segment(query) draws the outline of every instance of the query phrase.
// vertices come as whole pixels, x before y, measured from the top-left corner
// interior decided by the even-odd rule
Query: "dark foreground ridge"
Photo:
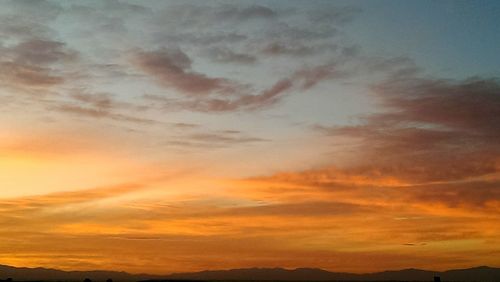
[[[168,281],[201,281],[228,280],[239,281],[245,280],[262,281],[433,281],[434,277],[440,277],[441,281],[494,282],[500,282],[500,268],[495,268],[484,266],[474,268],[450,270],[441,272],[415,269],[408,269],[361,274],[334,272],[313,268],[284,269],[280,268],[254,268],[223,270],[205,271],[190,273],[178,273],[167,275],[130,274],[125,272],[105,271],[65,271],[42,268],[22,268],[0,265],[0,281],[6,281],[9,277],[13,282],[22,281],[76,281],[80,282],[87,278],[95,282],[105,281],[111,279],[116,282],[135,281],[153,282]]]

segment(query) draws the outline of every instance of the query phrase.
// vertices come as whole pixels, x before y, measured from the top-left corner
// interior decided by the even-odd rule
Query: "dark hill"
[[[225,270],[213,271],[204,271],[192,273],[182,273],[169,275],[168,279],[207,280],[259,280],[290,281],[432,281],[434,276],[440,276],[442,281],[457,281],[500,282],[500,268],[480,267],[474,268],[441,272],[413,269],[405,269],[401,270],[362,274],[358,274],[326,271],[321,269],[307,268],[290,269],[276,268],[254,268]]]
[[[152,279],[160,279],[164,277],[149,275],[144,274],[134,275],[125,272],[105,271],[65,271],[43,268],[28,268],[20,267],[22,268],[0,265],[0,280],[3,279],[11,278],[15,281],[83,281],[86,277],[94,281],[104,281],[110,278],[116,281],[134,281]]]
[[[178,273],[164,276],[143,274],[132,274],[124,272],[106,271],[65,271],[42,268],[22,268],[0,265],[0,280],[10,278],[16,281],[82,281],[86,278],[96,281],[104,281],[109,278],[117,282],[138,281],[152,281],[193,280],[256,280],[267,281],[271,280],[278,281],[432,281],[434,276],[440,276],[442,281],[457,281],[500,282],[500,268],[493,268],[484,266],[466,269],[449,270],[441,272],[413,269],[408,269],[362,274],[335,272],[312,268],[285,269],[281,268],[254,268],[204,271],[191,273]]]

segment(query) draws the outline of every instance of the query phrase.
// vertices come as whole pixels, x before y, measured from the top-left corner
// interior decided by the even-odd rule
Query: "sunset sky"
[[[367,272],[411,267],[438,270],[486,265],[500,267],[500,1],[188,1],[54,1],[0,1],[0,264],[73,270],[103,269],[160,274],[175,272],[253,267],[316,267],[334,271]]]

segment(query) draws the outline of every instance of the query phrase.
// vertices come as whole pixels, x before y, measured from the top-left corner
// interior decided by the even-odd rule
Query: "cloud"
[[[191,59],[185,53],[178,49],[162,49],[155,51],[140,51],[134,54],[133,63],[145,72],[154,77],[162,84],[179,90],[188,95],[201,95],[213,92],[217,92],[222,94],[231,92],[236,90],[235,85],[231,85],[230,81],[220,78],[212,78],[200,73],[191,70]]]
[[[218,131],[201,131],[179,136],[173,136],[164,144],[171,146],[182,148],[191,148],[189,149],[198,148],[204,150],[211,148],[224,148],[240,144],[248,144],[252,143],[265,142],[270,140],[249,136],[239,131],[229,130],[220,130]]]
[[[473,78],[462,81],[456,81],[433,79],[426,79],[411,78],[404,80],[389,80],[374,87],[375,91],[384,97],[385,104],[391,108],[401,111],[401,115],[387,117],[387,119],[401,118],[401,122],[414,122],[439,125],[455,131],[462,131],[469,135],[477,135],[481,138],[499,138],[500,122],[500,83],[498,79],[489,79]]]
[[[21,17],[18,15],[13,14],[11,15],[5,15],[0,17],[0,34],[3,36],[13,38],[18,38],[22,40],[28,40],[34,38],[41,37],[45,38],[54,33],[52,29],[45,25],[39,22],[33,21],[31,16]]]
[[[4,36],[0,43],[0,73],[1,87],[25,92],[31,90],[43,90],[61,84],[65,81],[58,64],[74,60],[77,56],[77,52],[69,48],[62,42],[50,39],[54,32],[47,24],[63,11],[59,4],[41,0],[43,1],[6,1],[2,6],[2,12],[0,12],[0,34]]]
[[[300,57],[316,53],[314,49],[310,47],[306,46],[296,45],[289,45],[275,42],[269,44],[263,48],[262,52],[265,54],[270,55],[292,55]]]
[[[338,57],[346,57],[342,50],[346,50],[351,46],[344,46],[341,37],[332,44],[332,38],[338,35],[340,26],[353,19],[360,10],[350,7],[340,7],[328,6],[325,11],[310,9],[305,12],[289,9],[270,8],[260,5],[198,5],[185,4],[166,7],[159,13],[164,16],[153,19],[154,25],[160,24],[166,28],[154,32],[157,45],[167,46],[175,42],[182,49],[144,51],[156,60],[164,62],[161,68],[139,59],[140,68],[165,86],[184,91],[186,95],[195,93],[214,96],[209,99],[185,99],[177,100],[169,97],[163,100],[170,105],[169,109],[180,108],[204,112],[216,112],[261,109],[258,104],[265,99],[260,95],[267,90],[247,82],[240,82],[233,78],[212,76],[192,70],[190,64],[184,65],[174,71],[171,67],[175,62],[175,56],[187,57],[187,54],[179,50],[187,50],[204,54],[213,62],[246,64],[267,63],[259,57],[264,55],[267,61],[272,56],[284,55],[299,58],[311,57],[316,58],[328,54],[333,62]],[[324,73],[332,71],[323,65],[321,70],[317,70],[317,60],[305,64],[312,66],[310,71],[300,69],[304,64],[296,66],[291,59],[281,68],[297,74],[293,77],[281,77],[269,89],[286,80],[306,80],[301,90],[309,89],[318,82],[335,76]],[[280,99],[270,99],[268,103],[264,103],[262,109],[275,103],[285,96],[280,94]],[[250,24],[246,21],[260,18],[259,22]],[[295,83],[289,90],[301,89]],[[183,27],[169,29],[173,23]],[[327,18],[330,24],[318,25]],[[220,26],[222,31],[217,31],[213,26]],[[304,23],[297,27],[297,21]],[[336,75],[341,72],[335,69]],[[229,94],[225,98],[222,93]],[[190,85],[185,81],[192,81]]]
[[[58,64],[67,62],[75,59],[77,55],[75,51],[66,48],[65,44],[60,42],[42,39],[30,39],[11,46],[4,46],[0,48],[2,52],[0,71],[0,77],[2,77],[2,86],[16,89],[31,88],[45,88],[64,83],[64,79],[58,68]]]
[[[133,62],[140,68],[150,75],[154,77],[163,85],[169,88],[174,88],[187,97],[183,99],[177,100],[156,95],[145,95],[144,98],[152,100],[163,101],[171,107],[176,107],[205,112],[215,112],[234,111],[242,109],[251,110],[257,109],[272,105],[281,99],[284,93],[293,87],[293,82],[288,79],[279,80],[268,89],[264,89],[260,93],[256,94],[249,93],[248,87],[240,83],[222,78],[212,78],[200,73],[195,72],[190,70],[191,62],[190,58],[183,52],[177,49],[171,50],[164,49],[157,51],[136,53]]]
[[[94,118],[107,118],[112,120],[130,122],[144,124],[154,124],[158,122],[154,120],[131,116],[126,114],[114,113],[109,110],[105,108],[97,108],[85,106],[76,105],[72,104],[60,104],[52,108],[53,109],[58,111],[64,113],[80,116]]]
[[[388,111],[363,117],[360,125],[326,128],[319,129],[332,136],[351,138],[357,145],[356,150],[361,161],[356,165],[359,170],[376,170],[386,175],[391,175],[411,182],[420,183],[436,181],[456,181],[498,173],[500,149],[497,145],[499,141],[500,107],[500,85],[497,80],[474,79],[459,81],[437,80],[414,78],[400,78],[375,85],[374,90]]]
[[[191,135],[190,138],[192,140],[205,142],[210,143],[245,143],[250,142],[267,141],[264,139],[252,137],[246,137],[238,136],[241,134],[237,133],[228,133],[222,132],[218,134],[209,134],[211,133],[206,134],[200,133]]]
[[[178,44],[187,44],[197,46],[206,46],[218,44],[218,45],[223,44],[238,43],[247,40],[249,36],[241,34],[237,32],[225,32],[223,31],[219,32],[207,31],[208,32],[201,33],[194,31],[187,31],[172,33],[164,34],[160,34],[153,40],[160,42],[175,42]]]
[[[284,23],[280,23],[266,31],[264,36],[257,43],[260,45],[258,49],[265,55],[270,56],[288,56],[298,58],[312,57],[327,54],[331,56],[338,56],[336,53],[342,45],[341,40],[337,39],[332,44],[333,38],[337,37],[338,31],[335,26],[331,26],[320,28],[313,25],[301,27],[297,27],[292,24]]]
[[[292,77],[294,80],[299,81],[302,89],[305,90],[309,89],[315,86],[319,83],[323,81],[337,79],[346,77],[347,73],[339,69],[336,64],[332,63],[320,65],[313,67],[305,67],[296,71]]]
[[[497,219],[497,215],[500,210],[500,195],[497,188],[500,183],[498,178],[471,181],[428,184],[400,184],[388,181],[383,175],[372,177],[365,174],[357,175],[341,169],[324,169],[284,173],[258,178],[249,179],[234,185],[233,191],[255,201],[271,202],[286,207],[289,203],[290,221],[307,227],[315,242],[320,242],[322,237],[311,234],[315,229],[318,233],[326,234],[324,240],[335,238],[342,241],[343,247],[355,245],[358,250],[376,248],[379,253],[387,247],[399,253],[405,253],[396,244],[403,246],[409,242],[426,242],[417,246],[421,248],[417,253],[428,252],[429,255],[440,256],[440,246],[449,244],[466,245],[470,242],[498,241],[492,238],[499,235],[500,230],[492,225]],[[311,215],[319,222],[323,222],[323,227],[314,224],[314,220],[301,220],[294,216],[293,206],[303,202],[304,217]],[[491,244],[472,243],[470,247],[475,250],[491,248]],[[318,215],[306,205],[318,202]],[[263,211],[267,210],[271,216],[275,209],[263,207]],[[276,210],[276,216],[286,221],[281,215]],[[319,202],[324,203],[325,210],[320,212],[322,206]],[[340,207],[340,213],[336,214],[336,207]],[[312,242],[310,237],[303,242]],[[335,230],[341,230],[341,235]],[[362,236],[363,233],[371,236]]]
[[[28,17],[29,21],[41,23],[45,23],[57,17],[63,10],[62,6],[59,4],[51,1],[41,0],[40,1],[24,0],[17,1],[5,1],[3,4],[3,10],[0,14],[13,15],[11,14],[17,15],[22,18]]]
[[[363,187],[364,191],[349,188],[341,193],[330,190],[314,196],[310,194],[314,186],[293,198],[286,197],[283,182],[279,183],[269,177],[265,183],[274,187],[268,191],[279,197],[279,201],[267,201],[261,194],[260,203],[248,201],[243,204],[240,198],[219,198],[222,194],[158,198],[141,200],[124,197],[122,201],[111,201],[143,188],[126,184],[113,187],[2,201],[0,220],[4,223],[16,222],[15,228],[0,228],[0,238],[5,238],[1,251],[26,263],[34,257],[50,266],[54,264],[65,265],[75,260],[128,270],[135,269],[146,270],[143,265],[151,265],[151,271],[164,265],[158,262],[158,256],[168,253],[165,258],[175,255],[177,264],[171,267],[176,270],[190,268],[196,269],[213,268],[223,261],[244,254],[247,259],[238,261],[233,267],[268,266],[273,263],[292,267],[327,260],[321,267],[327,268],[333,260],[336,268],[350,269],[379,258],[382,264],[373,266],[374,270],[391,266],[399,260],[402,267],[410,262],[421,267],[430,264],[441,267],[456,263],[455,258],[468,258],[463,263],[474,264],[478,253],[495,257],[490,244],[466,243],[496,240],[498,232],[495,228],[487,228],[494,220],[490,209],[477,215],[470,211],[465,214],[440,208],[440,202],[433,196],[431,202],[413,197],[407,199],[407,192],[400,188],[378,190],[371,187]],[[440,244],[459,244],[465,248],[450,253],[449,249],[440,250]],[[113,256],[134,253],[134,262],[127,259],[116,261]],[[24,238],[27,244],[17,244],[11,238]],[[75,257],[65,258],[69,245]],[[407,248],[408,242],[426,242],[422,244],[412,243],[414,248]],[[30,255],[29,259],[21,256]],[[205,250],[201,255],[200,248]]]
[[[100,2],[92,3],[92,5],[85,5],[89,3],[75,2],[66,6],[64,11],[60,16],[59,20],[65,23],[77,37],[86,37],[78,40],[87,41],[99,42],[103,40],[121,40],[126,37],[131,28],[130,26],[136,24],[138,19],[144,21],[145,18],[150,18],[153,13],[150,8],[137,4],[126,3],[126,2],[113,0],[113,1]],[[84,21],[86,25],[78,24]],[[100,48],[99,44],[96,44],[96,48]]]
[[[242,105],[249,105],[253,107],[257,106],[258,107],[269,105],[276,103],[281,97],[283,93],[292,88],[293,84],[291,80],[287,79],[283,79],[278,81],[270,88],[263,91],[258,95],[249,95],[243,96],[234,102],[233,105],[237,106]]]
[[[10,52],[13,57],[13,60],[19,63],[34,65],[45,65],[58,62],[68,61],[73,59],[77,56],[75,52],[66,48],[65,44],[60,42],[40,39],[34,39],[22,42],[17,45],[6,50],[7,54],[3,54],[8,57]]]
[[[283,99],[286,93],[299,89],[306,90],[311,88],[323,81],[345,77],[347,73],[337,70],[336,63],[329,63],[312,67],[303,67],[286,77],[277,81],[270,87],[254,94],[251,86],[228,79],[222,78],[213,78],[191,70],[192,61],[185,53],[178,49],[169,50],[164,49],[157,51],[137,53],[133,63],[153,77],[162,85],[168,88],[174,88],[180,91],[179,93],[186,97],[178,98],[172,98],[164,96],[147,94],[143,96],[145,99],[158,102],[163,102],[165,109],[185,109],[202,112],[225,112],[245,110],[260,110],[274,105]]]
[[[358,16],[363,11],[359,7],[347,6],[341,6],[331,7],[330,7],[319,10],[316,9],[309,12],[309,19],[313,22],[320,24],[328,25],[335,24],[339,25],[344,24],[350,22]]]
[[[139,183],[127,183],[109,187],[101,187],[78,191],[59,192],[47,195],[26,197],[21,198],[1,200],[2,206],[5,210],[12,209],[23,208],[24,210],[41,209],[80,203],[89,202],[96,200],[100,200],[117,196],[136,191],[144,188],[144,185]]]
[[[89,93],[88,91],[81,89],[74,89],[69,95],[70,101],[63,101],[57,100],[46,103],[48,108],[62,113],[89,118],[100,119],[108,119],[123,122],[127,122],[143,124],[154,124],[159,123],[158,121],[133,115],[133,111],[138,112],[138,107],[130,103],[117,101],[115,97],[108,93]]]
[[[83,92],[78,91],[74,93],[73,92],[72,98],[80,102],[91,105],[96,108],[107,109],[111,108],[115,102],[112,99],[111,95],[106,93],[90,94]]]
[[[0,199],[1,206],[0,210],[2,214],[0,220],[3,226],[12,226],[9,230],[0,227],[0,237],[5,236],[5,233],[11,232],[16,234],[16,236],[23,237],[33,235],[43,236],[48,233],[58,233],[53,231],[60,227],[77,222],[84,222],[88,220],[96,220],[96,216],[100,217],[100,220],[106,220],[106,217],[113,217],[117,214],[109,214],[103,217],[103,210],[111,209],[113,201],[128,194],[139,192],[146,189],[148,185],[144,183],[126,183],[107,187],[101,187],[78,191],[58,192],[46,195],[30,196],[7,199]],[[100,204],[107,201],[111,204],[107,207]]]
[[[114,81],[144,82],[142,75],[131,71],[128,62],[165,88],[177,91],[172,96],[152,94],[144,96],[160,98],[162,108],[207,112],[253,111],[268,108],[277,104],[295,90],[304,90],[314,86],[318,81],[328,79],[333,76],[316,73],[307,74],[292,64],[283,65],[284,75],[264,86],[254,81],[241,79],[241,75],[234,75],[223,70],[224,75],[216,75],[198,71],[189,54],[202,54],[213,63],[247,65],[250,72],[258,68],[267,69],[260,57],[266,48],[298,57],[331,53],[340,48],[342,43],[330,44],[330,39],[338,34],[338,25],[343,21],[335,21],[334,26],[322,26],[318,29],[312,16],[319,12],[299,13],[295,10],[270,7],[262,4],[224,4],[220,5],[192,3],[171,5],[133,4],[117,1],[111,1],[91,7],[85,4],[60,5],[49,1],[29,2],[12,1],[0,16],[0,33],[12,37],[13,41],[3,42],[0,48],[2,52],[0,75],[4,87],[31,93],[49,93],[58,95],[47,108],[74,115],[132,121],[148,120],[126,112],[129,108],[114,104],[107,107],[76,99],[69,93],[75,88],[87,88],[92,92],[102,92],[102,88],[113,87]],[[119,54],[131,54],[131,60],[124,64]],[[90,42],[98,42],[90,52],[85,48]],[[305,24],[298,27],[293,23],[298,19],[304,20]],[[338,14],[351,13],[348,9],[339,8]],[[141,23],[147,32],[137,30],[137,23]],[[157,46],[172,46],[173,41],[179,47],[169,48]],[[87,24],[75,24],[74,18]],[[146,105],[137,105],[146,110],[151,109]],[[27,16],[20,19],[14,16],[20,14]],[[30,103],[15,97],[17,102]],[[114,44],[100,44],[112,40]],[[29,16],[39,10],[39,15]],[[115,108],[121,108],[120,114]]]
[[[500,212],[500,192],[498,188],[500,184],[500,182],[497,178],[496,180],[478,180],[460,183],[449,183],[425,185],[421,187],[415,187],[408,195],[411,199],[418,202],[442,204],[452,208],[460,208],[474,210],[479,209],[483,209],[487,211],[496,212]]]
[[[181,108],[204,112],[224,112],[244,110],[256,110],[265,108],[275,104],[281,100],[286,92],[292,88],[292,81],[285,79],[277,82],[268,89],[265,89],[259,93],[254,95],[252,94],[241,94],[231,98],[194,99],[182,101],[179,101],[176,105]]]
[[[411,245],[415,247],[436,251],[436,246],[453,242],[492,240],[499,232],[498,228],[490,228],[500,210],[500,196],[498,188],[500,184],[500,153],[498,143],[500,94],[500,85],[497,79],[485,79],[477,78],[462,80],[433,79],[418,77],[412,71],[401,76],[393,72],[396,67],[410,65],[404,60],[387,66],[390,79],[377,83],[372,89],[386,111],[360,117],[357,124],[346,126],[315,126],[316,130],[328,138],[346,140],[351,154],[348,162],[337,165],[323,165],[315,169],[279,173],[268,176],[251,178],[234,185],[233,192],[254,201],[277,203],[284,206],[321,201],[331,204],[332,214],[336,205],[346,205],[346,213],[337,221],[347,220],[342,226],[344,240],[347,236],[359,246],[368,242],[357,236],[358,232],[370,232],[370,242],[377,241],[380,247],[387,244]],[[332,72],[322,72],[320,67],[315,71],[298,72],[302,87],[307,87],[308,78],[314,86],[317,76],[321,82],[323,73],[328,77]],[[391,239],[391,234],[398,234],[398,240]],[[268,208],[269,213],[273,214],[274,208]],[[488,249],[489,244],[478,248]],[[360,218],[371,218],[366,222]],[[407,242],[426,242],[421,244]]]
[[[280,193],[276,193],[277,200],[286,199],[287,191],[297,195],[304,194],[301,199],[322,199],[342,199],[352,202],[365,205],[371,203],[384,206],[399,206],[410,205],[424,210],[441,205],[452,209],[456,209],[466,213],[470,212],[489,213],[498,211],[500,202],[500,195],[497,188],[500,183],[498,176],[491,179],[480,179],[465,181],[419,184],[409,183],[397,178],[390,174],[379,171],[368,171],[341,169],[333,167],[298,172],[280,173],[267,177],[253,178],[249,181],[268,183],[271,190],[274,185],[292,186],[297,189],[283,189]],[[266,188],[261,192],[266,193]]]
[[[281,217],[285,218],[290,217],[301,217],[305,218],[312,217],[338,217],[344,215],[350,215],[359,213],[363,214],[371,210],[369,207],[341,202],[327,201],[315,201],[311,202],[283,203],[278,204],[256,205],[258,206],[231,208],[226,210],[219,214],[220,215],[253,217],[260,216]]]
[[[246,5],[242,6],[229,4],[215,5],[200,5],[183,4],[179,5],[174,5],[167,8],[160,14],[162,23],[166,20],[170,22],[175,22],[188,27],[197,26],[203,26],[207,24],[212,24],[217,25],[224,24],[228,22],[233,23],[242,23],[254,20],[265,20],[277,17],[277,12],[263,5]]]
[[[29,87],[42,88],[49,87],[64,83],[64,78],[53,73],[51,69],[42,67],[27,65],[22,65],[11,62],[1,62],[0,75],[2,83],[1,86],[12,88],[31,88]]]
[[[247,54],[239,53],[237,53],[228,48],[211,48],[207,53],[207,54],[214,62],[225,63],[251,64],[256,63],[257,59],[255,56]]]
[[[252,5],[247,7],[225,6],[219,7],[217,12],[215,14],[223,18],[229,18],[229,19],[233,18],[238,21],[242,20],[257,19],[261,19],[272,18],[276,16],[276,12],[269,8],[261,5]]]

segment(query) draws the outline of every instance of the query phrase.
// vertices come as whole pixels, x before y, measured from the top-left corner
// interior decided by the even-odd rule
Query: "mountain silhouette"
[[[132,274],[126,272],[106,271],[65,271],[43,268],[22,268],[0,265],[0,280],[10,278],[16,281],[82,281],[86,278],[96,282],[101,282],[111,279],[115,281],[144,281],[153,282],[179,280],[224,280],[299,281],[432,281],[435,276],[441,277],[441,281],[494,282],[500,281],[500,268],[495,268],[484,266],[474,268],[450,270],[441,272],[416,269],[408,269],[361,274],[334,272],[313,268],[286,269],[282,268],[251,268],[224,270],[215,270],[186,273],[178,273],[166,275]]]
[[[162,279],[166,276],[160,276],[144,274],[130,274],[125,272],[109,271],[65,271],[53,269],[39,268],[11,267],[13,266],[0,265],[0,280],[11,278],[15,281],[76,281],[80,282],[87,278],[93,281],[106,281],[107,279],[111,279],[115,281],[133,281],[157,279]]]
[[[259,280],[290,281],[432,281],[435,276],[441,277],[441,281],[478,281],[485,282],[492,281],[500,282],[500,268],[493,268],[485,266],[466,269],[449,270],[443,272],[414,269],[408,269],[361,274],[334,272],[312,268],[299,268],[290,270],[281,268],[253,268],[212,271],[204,271],[193,273],[182,273],[169,275],[168,279],[205,280]]]

